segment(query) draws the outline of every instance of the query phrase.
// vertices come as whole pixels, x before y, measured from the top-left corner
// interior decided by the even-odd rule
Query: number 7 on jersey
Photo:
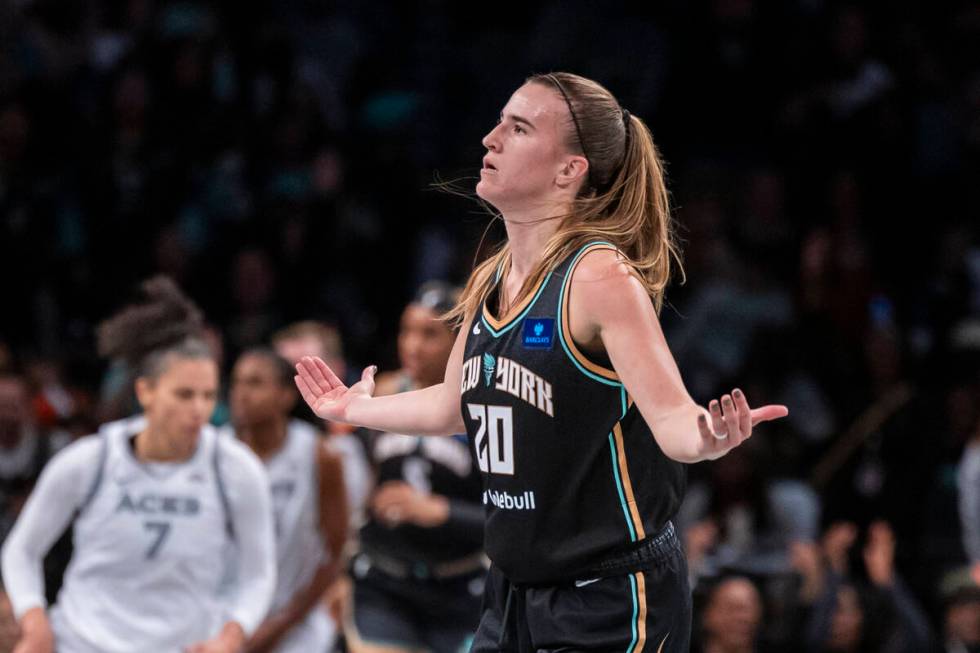
[[[167,522],[148,521],[144,523],[144,529],[155,533],[155,538],[146,553],[146,559],[151,559],[155,558],[170,531],[171,524]]]

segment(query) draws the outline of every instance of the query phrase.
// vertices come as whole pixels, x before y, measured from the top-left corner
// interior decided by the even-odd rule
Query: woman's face
[[[209,359],[174,357],[164,362],[164,370],[155,378],[140,377],[136,385],[137,395],[146,417],[149,428],[175,458],[189,458],[196,449],[201,428],[208,422],[215,408],[218,386],[218,371],[215,362]]]
[[[762,616],[762,605],[758,590],[749,580],[735,578],[726,581],[715,590],[704,614],[704,627],[714,641],[724,645],[725,650],[750,650],[757,636]]]
[[[555,90],[538,83],[526,83],[513,94],[501,113],[501,120],[481,141],[487,149],[476,190],[477,195],[502,212],[552,201],[571,160],[576,160],[583,172],[587,165],[584,158],[567,151],[563,126],[570,118],[566,104]]]
[[[402,314],[398,339],[398,352],[400,361],[403,368],[416,384],[425,387],[439,382],[443,379],[447,362],[454,343],[454,335],[444,322],[438,319],[434,312],[417,304],[410,304]]]
[[[278,369],[274,361],[262,355],[246,354],[240,357],[233,368],[229,393],[229,402],[232,421],[236,428],[252,428],[288,416],[294,402],[294,394],[291,386],[284,386]]]

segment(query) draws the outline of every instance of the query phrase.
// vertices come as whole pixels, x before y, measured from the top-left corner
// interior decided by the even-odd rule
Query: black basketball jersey
[[[408,523],[391,528],[379,523],[372,512],[360,531],[362,549],[409,561],[433,564],[458,559],[482,550],[482,520],[479,512],[480,478],[466,439],[462,435],[449,437],[425,437],[383,432],[374,437],[369,447],[376,472],[378,488],[388,481],[404,481],[420,492],[443,495],[451,502],[450,520],[439,526],[427,528]]]
[[[488,557],[515,583],[545,583],[577,577],[608,555],[638,546],[645,537],[655,535],[678,510],[685,482],[685,466],[665,456],[608,360],[593,360],[583,354],[570,337],[568,315],[570,279],[577,264],[589,250],[616,248],[607,242],[593,242],[582,247],[545,276],[538,287],[501,322],[486,307],[495,303],[496,287],[468,328],[462,375],[462,412],[484,482],[483,501],[487,510],[485,541]]]

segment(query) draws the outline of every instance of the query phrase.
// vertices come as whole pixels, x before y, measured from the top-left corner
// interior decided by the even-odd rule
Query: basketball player
[[[307,422],[289,417],[298,397],[292,379],[293,367],[272,350],[258,348],[246,351],[236,361],[231,377],[230,400],[232,424],[225,429],[248,445],[264,463],[271,493],[276,540],[277,584],[269,614],[249,642],[247,651],[305,652],[310,651],[324,652],[332,648],[337,628],[319,599],[335,579],[342,564],[342,552],[346,541],[348,517],[342,463],[339,456],[329,451],[319,432]]]
[[[385,431],[374,436],[370,450],[377,475],[377,486],[370,503],[370,517],[360,532],[360,551],[353,561],[353,611],[347,627],[347,642],[353,653],[400,653],[424,650],[434,653],[453,653],[467,649],[479,620],[485,565],[483,550],[483,508],[480,502],[480,476],[464,436],[438,439]],[[423,286],[402,314],[398,338],[398,352],[402,370],[378,377],[378,395],[408,391],[440,384],[455,338],[455,331],[438,318],[452,308],[459,291],[442,282],[431,282]]]
[[[448,434],[465,427],[473,442],[483,478],[487,515],[485,543],[491,562],[481,620],[472,651],[689,650],[691,607],[685,560],[671,521],[683,494],[686,463],[719,458],[749,437],[755,424],[787,415],[786,406],[752,407],[739,389],[702,408],[689,396],[660,328],[658,313],[676,255],[662,162],[645,123],[626,112],[603,86],[573,74],[534,75],[509,98],[497,125],[482,139],[487,151],[475,192],[497,210],[506,226],[507,242],[473,272],[452,316],[464,320],[442,383],[410,393],[374,398],[373,368],[347,389],[321,360],[301,360],[296,379],[305,399],[321,417],[398,432]]]
[[[351,425],[330,421],[325,424],[328,445],[330,449],[340,455],[343,463],[351,529],[356,530],[364,523],[367,500],[373,481],[365,444],[361,434]],[[273,349],[284,359],[295,365],[303,356],[320,357],[341,377],[345,377],[347,367],[341,335],[336,327],[324,323],[307,320],[291,324],[276,332],[271,339]],[[293,411],[294,416],[317,423],[318,428],[323,423],[303,404]]]
[[[141,416],[107,424],[94,436],[82,438],[59,453],[46,467],[5,544],[2,558],[3,578],[23,634],[15,650],[20,653],[96,653],[144,651],[206,653],[238,652],[266,613],[275,584],[275,557],[268,485],[260,463],[243,444],[219,436],[207,423],[216,402],[219,374],[211,350],[200,337],[201,314],[170,280],[158,277],[143,284],[146,300],[128,307],[100,327],[99,345],[102,355],[123,358],[135,373],[135,392],[144,412]],[[47,612],[40,564],[46,551],[74,519],[74,550],[56,604]],[[219,594],[227,551],[237,546],[242,592],[225,600]]]

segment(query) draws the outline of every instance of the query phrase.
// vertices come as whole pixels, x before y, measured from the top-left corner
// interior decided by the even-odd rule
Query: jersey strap
[[[559,339],[566,354],[576,368],[586,376],[603,384],[616,387],[621,385],[618,375],[613,369],[599,364],[589,359],[577,346],[571,336],[569,316],[570,290],[572,276],[578,264],[587,253],[600,249],[618,251],[616,247],[611,243],[603,241],[597,241],[585,244],[575,255],[565,274],[559,295],[557,320],[558,326]]]
[[[219,497],[225,517],[225,529],[230,539],[235,540],[235,531],[233,522],[231,518],[231,509],[224,481],[220,471],[220,434],[215,433],[213,444],[212,461],[212,465]]]
[[[101,485],[108,456],[108,447],[107,434],[99,432],[95,437],[99,437],[99,452],[97,462],[97,469],[96,474],[90,486],[76,512],[76,517],[82,513],[92,501],[96,495],[98,490]]]

